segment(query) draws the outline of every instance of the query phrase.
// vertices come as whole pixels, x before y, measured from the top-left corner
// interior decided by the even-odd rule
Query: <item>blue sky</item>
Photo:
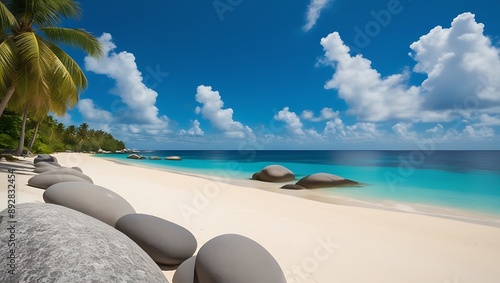
[[[91,127],[109,131],[132,148],[153,149],[410,149],[426,146],[438,149],[500,149],[500,21],[496,13],[500,8],[498,1],[428,1],[394,0],[356,1],[334,0],[266,1],[229,0],[203,1],[176,1],[150,0],[139,5],[117,4],[113,1],[82,0],[83,17],[78,22],[64,22],[66,26],[84,28],[100,38],[105,47],[106,56],[97,61],[76,50],[66,49],[84,69],[89,81],[89,88],[82,93],[78,105],[60,120],[67,124],[88,123]]]

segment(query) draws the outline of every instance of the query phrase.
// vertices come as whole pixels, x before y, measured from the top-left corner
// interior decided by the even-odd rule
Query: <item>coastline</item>
[[[114,191],[129,201],[138,213],[146,213],[166,219],[185,227],[195,235],[199,247],[215,236],[227,233],[241,234],[257,241],[274,256],[287,276],[288,282],[447,282],[496,282],[500,275],[497,264],[500,260],[500,228],[486,225],[399,211],[379,209],[354,205],[337,200],[333,203],[315,196],[293,195],[298,193],[268,188],[257,185],[250,187],[241,183],[235,184],[225,176],[208,176],[167,171],[148,167],[131,165],[83,154],[63,154],[55,154],[62,166],[78,166],[99,185]],[[42,202],[43,190],[26,186],[27,180],[35,174],[29,172],[30,158],[23,162],[26,169],[19,167],[17,172],[18,202]],[[4,209],[7,205],[5,187],[1,186],[0,208]],[[7,173],[3,169],[14,164],[3,162],[0,177],[5,183]],[[174,271],[164,271],[165,276],[170,280]]]
[[[233,176],[231,170],[223,170],[225,171],[216,170],[210,175],[195,170],[189,171],[183,171],[182,168],[171,169],[146,165],[104,156],[95,156],[95,157],[124,165],[140,167],[193,177],[204,178],[208,180],[216,181],[238,186],[263,190],[269,192],[281,194],[324,203],[347,206],[377,209],[397,212],[417,214],[484,225],[496,227],[500,227],[500,215],[450,207],[424,204],[415,202],[368,199],[362,199],[341,195],[337,195],[323,191],[326,189],[302,190],[297,191],[280,189],[283,184],[294,183],[297,181],[282,183],[271,183],[252,180],[249,178],[241,178],[241,176]]]

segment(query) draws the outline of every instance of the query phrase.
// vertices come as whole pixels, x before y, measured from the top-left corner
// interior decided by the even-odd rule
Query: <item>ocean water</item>
[[[210,151],[140,151],[143,156],[159,156],[163,160],[135,160],[127,159],[128,154],[110,154],[98,156],[132,164],[185,172],[227,176],[238,179],[250,179],[253,173],[268,165],[275,164],[283,165],[293,171],[297,179],[315,173],[323,172],[330,173],[361,182],[363,186],[321,189],[322,193],[352,198],[365,201],[386,201],[442,207],[491,215],[500,218],[500,151],[331,151]],[[169,161],[162,158],[173,155],[182,156],[183,161]]]

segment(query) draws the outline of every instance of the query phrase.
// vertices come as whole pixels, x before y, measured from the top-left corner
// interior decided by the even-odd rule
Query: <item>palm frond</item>
[[[4,0],[5,5],[19,21],[25,24],[32,21],[39,26],[50,26],[57,25],[64,18],[71,18],[75,19],[81,17],[81,11],[79,5],[73,0],[25,0],[21,1],[17,0]]]
[[[16,48],[20,57],[21,62],[20,63],[26,66],[30,73],[31,79],[40,79],[43,74],[42,60],[44,60],[40,55],[39,44],[36,35],[32,32],[24,32],[14,37],[14,41],[16,45]]]
[[[80,29],[76,29],[55,27],[43,27],[39,29],[45,34],[45,36],[52,41],[64,43],[74,47],[81,48],[90,55],[95,57],[99,57],[103,55],[102,47],[98,39],[88,32],[84,30]]]
[[[55,62],[58,64],[62,64],[70,75],[74,83],[78,90],[82,90],[87,88],[88,82],[83,72],[78,64],[64,51],[53,43],[47,41],[43,42],[49,47],[56,57],[55,59],[60,62]]]
[[[14,76],[16,71],[17,59],[15,52],[15,48],[14,43],[11,38],[5,38],[0,44],[0,90],[6,90],[12,82]]]
[[[8,28],[13,27],[17,25],[17,21],[15,17],[7,7],[1,0],[0,3],[0,24],[1,30],[4,30]]]

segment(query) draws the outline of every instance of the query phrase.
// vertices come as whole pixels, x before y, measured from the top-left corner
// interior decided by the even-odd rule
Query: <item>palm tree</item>
[[[102,56],[102,47],[96,38],[85,30],[57,27],[63,18],[77,19],[81,14],[80,8],[74,0],[6,0],[0,2],[0,92],[5,93],[0,104],[0,117],[12,97],[22,100],[21,105],[36,96],[45,97],[49,96],[51,101],[50,110],[57,114],[65,114],[67,107],[73,107],[78,101],[79,92],[86,88],[87,81],[82,71],[76,62],[56,44],[62,43],[79,48],[93,56]]]

